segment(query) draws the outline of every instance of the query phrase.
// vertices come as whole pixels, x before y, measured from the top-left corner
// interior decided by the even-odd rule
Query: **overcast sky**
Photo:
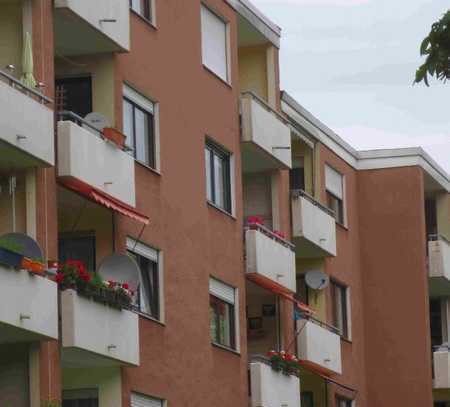
[[[418,50],[421,41],[429,31],[432,23],[438,19],[449,6],[449,0],[251,0],[254,4],[282,29],[281,70],[281,85],[306,108],[357,149],[409,146],[423,146],[442,167],[450,174],[450,84],[432,83],[430,88],[420,85],[412,86],[415,70],[421,62]]]

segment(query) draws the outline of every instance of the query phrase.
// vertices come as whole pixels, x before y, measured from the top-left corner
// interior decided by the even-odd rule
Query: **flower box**
[[[117,130],[113,128],[104,128],[103,130],[103,134],[105,138],[109,140],[115,144],[120,148],[123,148],[125,145],[125,141],[126,137],[124,134]]]
[[[36,274],[40,275],[44,274],[45,268],[45,264],[37,260],[33,260],[26,257],[23,257],[21,261],[21,268],[26,270],[34,274]]]

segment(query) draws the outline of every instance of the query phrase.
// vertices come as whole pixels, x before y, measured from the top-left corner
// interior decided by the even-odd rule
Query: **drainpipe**
[[[9,192],[11,196],[12,206],[12,232],[15,233],[16,231],[16,202],[15,198],[16,182],[16,178],[15,176],[11,176],[9,180]]]

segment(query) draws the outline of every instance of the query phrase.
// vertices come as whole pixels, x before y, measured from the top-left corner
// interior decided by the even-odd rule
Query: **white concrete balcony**
[[[298,357],[306,364],[308,364],[317,369],[329,374],[342,374],[341,341],[340,336],[333,332],[331,328],[326,326],[318,321],[308,320],[301,319],[297,322],[298,329],[302,328],[297,340]]]
[[[289,169],[292,167],[291,154],[291,132],[284,118],[259,98],[251,93],[245,93],[241,97],[242,135],[242,164],[244,172],[257,172],[278,169]]]
[[[90,128],[79,119],[82,126],[70,121],[59,121],[57,125],[58,131],[58,176],[67,178],[87,184],[130,206],[135,207],[135,166],[133,157],[113,143],[103,138],[102,133]]]
[[[120,310],[81,296],[72,290],[66,290],[61,293],[62,343],[63,348],[62,357],[64,366],[72,368],[111,366],[138,366],[140,357],[138,314],[127,310]]]
[[[288,376],[272,369],[268,362],[255,360],[250,362],[251,405],[253,407],[300,407],[300,382],[298,377],[293,375]]]
[[[247,275],[257,277],[277,283],[292,292],[296,292],[296,270],[294,246],[289,242],[277,236],[273,232],[261,225],[251,225],[245,230],[246,252],[246,271]]]
[[[293,241],[296,247],[297,257],[306,258],[336,256],[336,223],[332,211],[322,205],[303,191],[302,190],[293,191],[291,204],[292,212]]]
[[[16,79],[0,70],[0,158],[0,168],[8,170],[23,169],[33,167],[48,167],[54,165],[54,118],[53,111],[45,105],[52,101],[35,90],[24,86]]]
[[[442,236],[431,236],[428,245],[428,265],[429,287],[431,296],[450,296],[450,242]]]
[[[450,389],[450,355],[449,350],[447,346],[442,346],[436,350],[433,354],[433,366],[434,374],[433,387],[436,389]]]
[[[130,49],[130,21],[129,0],[55,0],[55,46],[58,54],[68,56],[127,51]]]
[[[19,342],[27,342],[52,339],[58,339],[58,304],[57,295],[58,291],[56,283],[40,276],[31,275],[26,271],[20,271],[0,265],[0,344]]]

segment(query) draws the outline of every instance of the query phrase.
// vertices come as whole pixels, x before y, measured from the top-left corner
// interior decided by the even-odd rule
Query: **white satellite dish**
[[[103,260],[99,267],[98,272],[104,280],[112,280],[121,283],[128,283],[130,287],[133,291],[136,291],[139,285],[139,267],[135,260],[131,256],[124,254],[114,253]]]
[[[313,270],[315,271],[310,271],[305,274],[305,281],[308,287],[315,290],[321,290],[327,287],[329,283],[329,276],[325,273],[323,271],[317,270]]]
[[[90,112],[92,113],[87,114],[84,120],[90,124],[90,126],[91,126],[100,131],[102,131],[104,128],[111,127],[109,121],[105,116],[100,113],[94,112]],[[92,131],[89,126],[82,126],[87,129]]]

